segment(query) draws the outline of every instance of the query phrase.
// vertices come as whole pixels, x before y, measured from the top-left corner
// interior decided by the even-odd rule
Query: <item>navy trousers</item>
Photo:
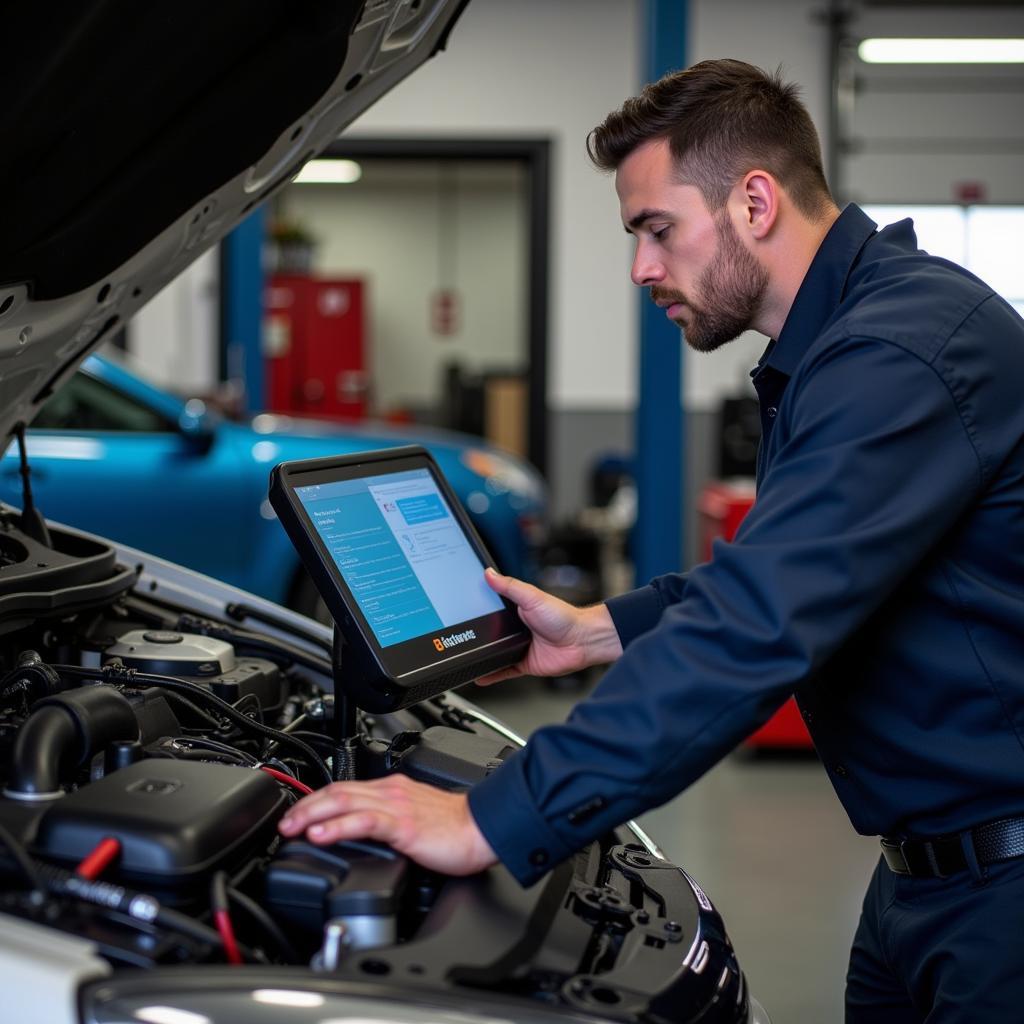
[[[846,990],[846,1023],[853,1024],[986,1024],[990,1022],[1024,1022],[1024,857],[938,879],[913,878],[894,874],[882,860],[876,868],[867,892],[851,954]]]

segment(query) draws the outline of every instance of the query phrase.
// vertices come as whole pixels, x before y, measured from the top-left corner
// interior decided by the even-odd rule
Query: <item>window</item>
[[[953,261],[973,272],[1012,304],[1019,314],[1024,315],[1024,207],[998,206],[945,206],[941,205],[913,206],[879,204],[862,206],[866,213],[882,227],[908,216],[913,218],[920,248]]]
[[[33,428],[54,430],[135,432],[140,433],[164,433],[174,431],[176,426],[161,414],[99,380],[78,372],[43,407],[33,421]]]

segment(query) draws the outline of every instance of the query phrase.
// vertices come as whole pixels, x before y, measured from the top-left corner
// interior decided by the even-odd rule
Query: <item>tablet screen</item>
[[[415,445],[401,448],[282,463],[271,474],[269,499],[336,624],[335,644],[336,666],[344,665],[344,686],[360,707],[372,711],[396,710],[490,672],[517,663],[529,647],[530,635],[513,604],[493,592],[484,579],[484,567],[492,562],[468,517],[428,451]]]
[[[503,609],[502,601],[485,582],[481,562],[428,469],[424,468],[295,487],[294,491],[382,649],[430,633],[439,652],[477,638],[472,629],[445,635],[445,629]]]

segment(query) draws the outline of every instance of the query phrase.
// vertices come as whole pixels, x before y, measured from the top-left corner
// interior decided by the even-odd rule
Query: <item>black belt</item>
[[[894,873],[919,877],[945,877],[967,869],[969,865],[963,849],[962,833],[930,839],[898,839],[886,837],[881,838],[882,853],[889,867]],[[998,820],[968,830],[979,866],[1024,856],[1024,816]]]

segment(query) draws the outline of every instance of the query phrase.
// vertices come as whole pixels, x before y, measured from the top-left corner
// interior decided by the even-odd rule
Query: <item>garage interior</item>
[[[549,487],[550,523],[561,543],[549,552],[540,583],[585,602],[708,558],[713,537],[729,537],[749,503],[757,418],[748,374],[766,341],[750,332],[712,356],[691,353],[629,282],[630,247],[623,235],[611,181],[590,166],[583,147],[587,132],[647,79],[705,58],[732,56],[774,70],[797,82],[822,138],[830,181],[839,204],[855,200],[880,224],[914,215],[922,247],[970,267],[1024,314],[1024,118],[1024,63],[868,63],[857,52],[866,38],[1024,38],[1024,3],[885,0],[600,0],[473,0],[444,53],[360,118],[327,156],[353,163],[353,181],[296,182],[158,296],[128,325],[122,344],[149,378],[175,392],[203,396],[238,414],[262,411],[382,419],[409,431],[440,426],[479,434],[537,465]],[[855,836],[813,752],[798,734],[736,752],[685,793],[640,821],[668,856],[697,878],[721,911],[753,991],[777,1021],[825,1022],[841,1019],[846,961],[864,887],[878,856],[877,840]],[[357,291],[359,314],[346,344],[344,406],[329,406],[309,380],[280,383],[301,345],[327,346],[329,335],[304,341],[269,306],[271,292],[296,276]],[[522,734],[561,717],[597,681],[594,674],[554,684],[531,679],[466,693]]]

